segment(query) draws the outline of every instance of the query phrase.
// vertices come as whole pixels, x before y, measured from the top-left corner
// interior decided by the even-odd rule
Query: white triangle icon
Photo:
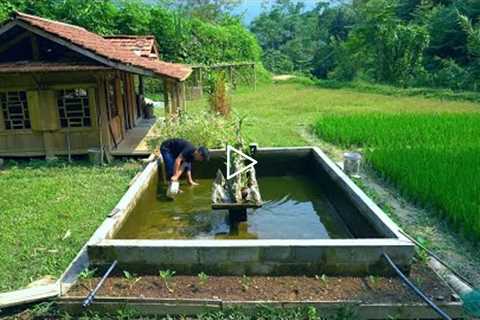
[[[251,157],[245,154],[241,151],[229,145],[227,145],[227,179],[230,179],[240,174],[241,173],[251,169],[255,165],[259,162],[257,161]],[[249,161],[250,163],[246,166],[239,170],[233,173],[231,171],[231,152],[234,152],[238,154],[243,158]]]

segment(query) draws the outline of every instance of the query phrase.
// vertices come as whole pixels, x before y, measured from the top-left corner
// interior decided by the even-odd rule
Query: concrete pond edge
[[[192,300],[178,299],[111,298],[98,297],[90,309],[102,311],[117,309],[127,305],[139,310],[143,314],[184,314],[196,314],[208,311],[222,310],[228,308],[251,308],[260,306],[279,307],[298,307],[313,306],[321,312],[335,312],[346,307],[353,307],[356,311],[359,319],[383,319],[390,315],[396,315],[401,314],[404,319],[434,318],[436,313],[424,304],[363,304],[357,301],[299,301],[295,302],[251,301]],[[60,296],[57,300],[61,308],[65,310],[81,311],[79,308],[85,297],[68,297],[64,296],[75,283],[83,270],[89,266],[90,262],[87,251],[89,245],[97,245],[110,238],[114,229],[121,225],[128,215],[128,211],[135,205],[150,180],[159,170],[157,161],[153,161],[147,164],[145,168],[133,179],[130,187],[109,215],[86,243],[60,278],[55,284],[41,287],[24,289],[0,294],[0,308],[4,308]],[[361,201],[360,205],[364,206],[379,218],[381,226],[391,232],[398,242],[412,244],[399,230],[399,227],[332,161],[317,147],[292,147],[290,148],[263,148],[259,150],[270,152],[278,152],[282,150],[289,152],[303,152],[310,150],[327,165],[325,169],[338,178],[341,185],[352,191],[351,195],[353,201]],[[464,318],[462,302],[453,302],[439,305],[454,318]],[[221,153],[225,150],[214,150],[213,153]]]

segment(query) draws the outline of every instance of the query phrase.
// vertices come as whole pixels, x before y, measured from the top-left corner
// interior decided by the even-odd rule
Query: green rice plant
[[[369,114],[336,116],[332,115],[324,116],[317,121],[315,131],[323,139],[348,148],[357,147],[362,148],[368,162],[387,180],[393,183],[403,195],[421,205],[432,208],[465,234],[480,239],[480,156],[480,113],[433,113],[427,114],[411,113],[409,114]]]

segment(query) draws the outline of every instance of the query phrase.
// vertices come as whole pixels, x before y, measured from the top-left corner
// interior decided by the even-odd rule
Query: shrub
[[[186,112],[175,118],[169,118],[164,122],[157,125],[155,137],[149,140],[149,145],[152,150],[158,147],[162,141],[171,138],[182,138],[190,141],[195,145],[202,145],[211,148],[224,148],[227,144],[235,141],[235,120],[229,119],[217,115],[213,113],[204,111],[200,112],[190,113]]]
[[[217,75],[213,77],[210,84],[208,102],[209,101],[211,111],[216,114],[228,117],[231,111],[231,100],[229,94],[229,89],[225,77],[225,73],[222,72]]]

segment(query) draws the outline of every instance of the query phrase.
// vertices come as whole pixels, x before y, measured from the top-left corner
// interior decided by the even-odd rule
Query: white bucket
[[[360,171],[361,161],[362,157],[360,153],[354,152],[347,152],[345,153],[344,154],[344,172],[348,175],[354,177],[359,177]]]
[[[173,181],[171,182],[170,182],[168,187],[166,196],[169,198],[174,199],[179,192],[179,182],[177,181]]]

